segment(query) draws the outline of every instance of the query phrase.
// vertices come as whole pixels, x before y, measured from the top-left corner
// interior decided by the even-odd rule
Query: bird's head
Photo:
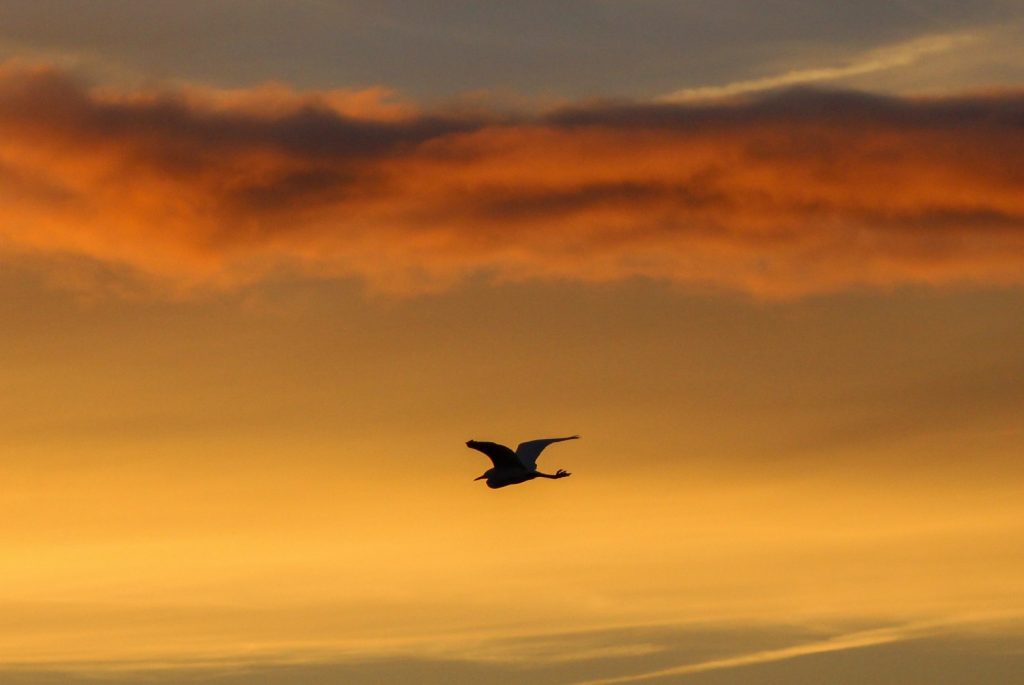
[[[491,473],[492,473],[493,469],[489,469],[480,476],[474,479],[474,481],[487,479]]]

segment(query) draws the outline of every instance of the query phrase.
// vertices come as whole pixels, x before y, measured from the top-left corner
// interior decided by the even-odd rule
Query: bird
[[[481,452],[490,458],[494,466],[474,480],[485,479],[488,487],[494,489],[525,482],[538,478],[558,479],[570,476],[570,473],[562,469],[557,470],[555,474],[548,474],[538,471],[536,461],[542,451],[550,444],[580,438],[579,434],[567,437],[532,440],[518,444],[515,453],[509,447],[497,443],[472,440],[466,442],[467,447]]]

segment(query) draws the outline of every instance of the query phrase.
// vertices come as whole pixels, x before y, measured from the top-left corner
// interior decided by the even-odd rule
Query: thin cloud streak
[[[886,644],[936,636],[948,631],[952,626],[973,623],[980,619],[968,619],[957,621],[935,621],[858,631],[825,639],[778,649],[763,650],[731,657],[710,660],[630,675],[581,681],[574,685],[616,685],[657,679],[665,677],[687,675],[710,671],[769,663],[818,654],[871,647]]]
[[[838,80],[911,65],[928,56],[964,47],[979,40],[980,36],[974,33],[961,32],[925,36],[908,41],[871,50],[842,66],[796,69],[774,76],[739,81],[717,86],[708,86],[683,89],[661,96],[658,100],[664,102],[690,102],[699,100],[728,97],[766,90]]]
[[[297,92],[283,85],[228,91],[194,88],[138,92],[90,88],[58,69],[9,66],[0,70],[0,243],[9,255],[84,257],[171,292],[238,287],[275,275],[356,279],[381,292],[418,293],[450,287],[481,273],[499,282],[546,278],[598,283],[640,277],[690,286],[731,289],[762,297],[791,297],[855,287],[961,283],[1016,284],[1024,283],[1023,93],[908,99],[839,92],[791,91],[742,102],[698,105],[593,104],[525,117],[485,111],[425,112],[383,90]]]

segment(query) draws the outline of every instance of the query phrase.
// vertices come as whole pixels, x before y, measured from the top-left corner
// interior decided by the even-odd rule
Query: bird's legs
[[[562,469],[558,469],[554,475],[542,473],[543,472],[536,472],[536,476],[541,477],[552,479],[558,479],[570,476],[572,474]]]

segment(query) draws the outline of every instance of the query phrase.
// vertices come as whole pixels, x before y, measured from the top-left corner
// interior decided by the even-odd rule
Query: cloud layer
[[[175,288],[237,286],[283,271],[322,277],[358,278],[377,289],[406,293],[446,287],[480,272],[500,281],[539,278],[602,281],[644,277],[773,297],[833,291],[850,287],[963,282],[1024,283],[1024,93],[909,100],[845,92],[789,91],[720,104],[589,104],[530,116],[483,110],[430,112],[391,102],[385,91],[299,93],[282,86],[231,92],[191,88],[126,93],[91,87],[58,70],[7,65],[0,72],[0,246],[7,254],[81,255]]]

